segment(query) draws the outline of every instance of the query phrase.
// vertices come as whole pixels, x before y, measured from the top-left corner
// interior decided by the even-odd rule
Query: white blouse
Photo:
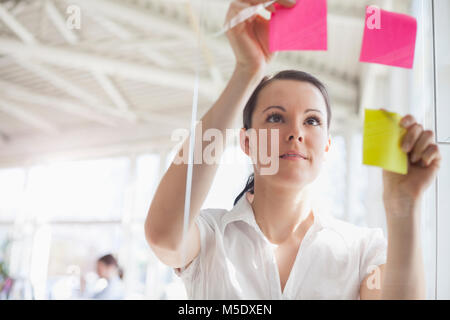
[[[320,212],[314,212],[314,221],[301,243],[283,293],[281,289],[279,273],[273,249],[277,246],[270,243],[260,229],[255,219],[252,207],[244,195],[230,211],[223,209],[203,209],[195,219],[200,231],[201,247],[199,254],[184,270],[174,269],[177,276],[181,277],[186,287],[188,299],[359,299],[360,286],[365,277],[372,272],[374,267],[386,263],[387,242],[384,237],[382,229],[356,226]]]

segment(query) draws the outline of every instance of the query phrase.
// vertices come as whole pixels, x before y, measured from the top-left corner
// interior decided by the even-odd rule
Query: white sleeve
[[[377,266],[381,265],[386,263],[387,255],[387,242],[384,236],[381,228],[369,228],[367,233],[363,237],[362,242],[360,248],[360,275],[359,279],[361,283],[367,275],[371,274]]]
[[[201,266],[203,263],[206,249],[211,243],[214,238],[214,230],[212,226],[205,217],[206,212],[201,211],[196,218],[195,222],[199,228],[200,238],[200,250],[199,254],[195,257],[187,267],[182,270],[181,268],[173,268],[176,275],[185,281],[193,281],[198,275],[201,270]]]

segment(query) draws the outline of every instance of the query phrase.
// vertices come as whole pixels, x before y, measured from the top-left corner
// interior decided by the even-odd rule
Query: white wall
[[[437,208],[437,260],[436,299],[450,299],[450,199],[449,195],[450,191],[450,92],[450,43],[449,39],[450,21],[450,1],[434,0],[435,49],[436,81],[436,93],[437,137],[443,157],[442,166],[438,177]]]
[[[417,19],[418,25],[414,68],[409,78],[409,99],[407,103],[411,112],[426,129],[436,130],[435,123],[435,108],[434,99],[435,95],[434,88],[433,33],[433,21],[432,2],[427,0],[417,0],[412,3],[412,13]],[[425,193],[423,198],[421,210],[421,232],[422,248],[426,277],[426,293],[427,299],[436,299],[436,261],[437,249],[436,236],[437,232],[436,225],[437,214],[436,213],[436,185],[432,184]]]

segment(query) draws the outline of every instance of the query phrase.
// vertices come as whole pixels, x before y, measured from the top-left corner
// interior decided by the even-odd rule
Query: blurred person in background
[[[122,280],[123,278],[123,272],[118,263],[115,257],[111,254],[107,254],[98,259],[96,265],[96,272],[101,280],[106,280],[106,285],[101,290],[94,293],[89,293],[85,292],[83,296],[87,298],[93,299],[104,300],[119,300],[124,299],[124,285]]]

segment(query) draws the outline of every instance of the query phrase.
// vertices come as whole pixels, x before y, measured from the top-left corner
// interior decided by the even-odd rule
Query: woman
[[[184,211],[185,184],[188,164],[172,164],[160,183],[149,210],[145,225],[146,238],[155,253],[163,263],[175,268],[175,272],[184,279],[189,298],[199,299],[425,299],[425,284],[420,243],[420,201],[424,191],[434,179],[440,164],[441,157],[431,131],[426,131],[408,114],[400,122],[407,130],[402,143],[409,160],[407,176],[383,171],[383,195],[389,240],[387,245],[380,229],[361,228],[336,219],[312,206],[308,189],[318,175],[331,144],[329,129],[331,114],[327,93],[323,85],[313,76],[297,71],[284,71],[270,79],[263,77],[266,67],[273,57],[267,48],[268,21],[256,16],[226,32],[236,58],[236,66],[230,81],[217,101],[201,120],[202,130],[216,128],[223,133],[243,111],[244,127],[240,133],[241,148],[249,157],[256,151],[249,132],[250,127],[257,132],[268,131],[266,150],[271,150],[272,134],[278,129],[276,148],[281,158],[270,152],[271,160],[279,163],[277,173],[269,175],[261,174],[263,166],[258,157],[254,163],[254,181],[250,180],[245,190],[231,211],[216,209],[200,210],[213,181],[218,166],[204,163],[193,165],[191,204],[186,241],[182,244]],[[266,1],[254,0],[232,1],[227,16],[227,21],[241,10],[251,5]],[[279,4],[290,7],[292,3],[286,0],[278,0]],[[188,138],[177,156],[190,143]]]
[[[116,260],[113,255],[107,254],[98,259],[97,262],[96,270],[99,277],[107,280],[107,285],[104,289],[97,293],[92,296],[93,299],[108,300],[120,300],[124,298],[124,286],[122,281],[123,273]]]

